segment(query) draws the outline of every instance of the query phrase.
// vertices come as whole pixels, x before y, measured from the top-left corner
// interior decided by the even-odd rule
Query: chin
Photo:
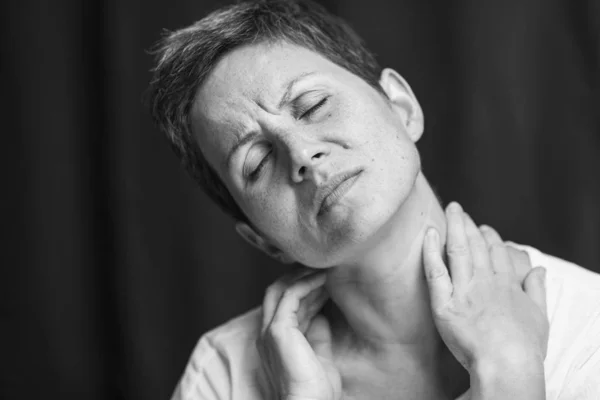
[[[356,188],[356,192],[345,200],[343,205],[331,210],[322,226],[323,240],[317,243],[316,248],[308,249],[297,255],[296,259],[304,265],[315,268],[326,268],[351,262],[360,253],[372,247],[377,241],[386,236],[386,232],[396,227],[401,213],[402,207],[412,192],[418,171],[401,185],[388,185],[387,189],[374,190],[364,186]],[[380,183],[377,188],[386,187]],[[400,182],[397,178],[394,183]]]
[[[396,186],[394,190],[382,193],[377,197],[372,199],[366,206],[361,208],[360,213],[352,220],[353,232],[352,236],[354,240],[349,240],[352,244],[352,253],[363,252],[372,247],[376,247],[377,243],[387,237],[395,230],[402,227],[406,219],[410,217],[407,213],[411,212],[405,206],[410,198],[414,191],[417,173],[412,178],[406,181],[405,184]]]
[[[351,263],[351,260],[356,259],[359,252],[364,250],[378,233],[386,229],[387,222],[393,219],[396,209],[392,205],[383,206],[379,200],[363,207],[353,207],[351,212],[339,212],[332,216],[330,225],[324,242],[320,244],[320,248],[306,253],[306,257],[299,257],[301,263],[307,266],[315,268],[326,268]]]

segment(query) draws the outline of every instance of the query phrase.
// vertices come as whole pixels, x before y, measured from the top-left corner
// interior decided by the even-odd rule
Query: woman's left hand
[[[433,317],[442,339],[458,361],[472,374],[475,365],[492,362],[532,362],[543,366],[547,345],[549,326],[546,313],[546,297],[543,267],[531,269],[522,283],[505,245],[500,241],[489,248],[485,238],[467,214],[463,212],[459,205],[455,203],[449,206],[447,212],[447,237],[446,248],[448,256],[449,270],[443,260],[442,247],[436,230],[431,228],[426,235],[423,250],[425,273],[429,288]]]

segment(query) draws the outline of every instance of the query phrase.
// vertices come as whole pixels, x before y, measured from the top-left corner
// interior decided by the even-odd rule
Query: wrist
[[[531,400],[545,399],[545,380],[543,360],[538,357],[530,355],[525,355],[517,357],[499,357],[482,359],[474,363],[470,373],[473,392],[473,399],[485,400],[502,399],[510,398],[514,400],[526,399]]]
[[[500,370],[522,369],[534,372],[543,368],[544,362],[544,357],[537,353],[516,348],[505,348],[504,350],[498,351],[494,354],[477,357],[473,360],[472,368],[473,372],[481,374],[489,374],[494,371],[497,372]]]

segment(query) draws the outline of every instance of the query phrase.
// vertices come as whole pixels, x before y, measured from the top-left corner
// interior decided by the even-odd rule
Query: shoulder
[[[255,308],[221,325],[202,335],[191,354],[183,375],[176,388],[172,400],[187,400],[204,399],[208,400],[241,398],[250,399],[257,398],[262,391],[261,372],[258,354],[255,344],[259,334],[261,325],[261,308]]]
[[[532,266],[543,266],[547,272],[546,282],[548,315],[552,329],[559,330],[566,334],[571,330],[576,330],[580,333],[594,325],[600,317],[600,274],[587,269],[568,261],[544,253],[532,247],[509,242],[508,244],[526,252],[529,257]]]
[[[548,275],[551,279],[562,279],[567,281],[571,284],[577,283],[581,284],[584,288],[592,290],[600,290],[600,274],[599,274],[576,264],[542,252],[539,250],[530,246],[522,245],[509,242],[509,244],[514,246],[527,252],[533,266],[542,266],[547,269]]]
[[[588,400],[600,398],[600,275],[571,262],[546,254],[532,247],[509,243],[528,253],[532,266],[544,266],[547,271],[547,301],[550,330],[547,357],[545,363],[548,399],[576,399]]]
[[[533,267],[542,266],[547,270],[547,292],[548,312],[550,320],[560,317],[556,312],[567,309],[572,319],[584,323],[594,314],[600,312],[600,274],[573,263],[542,252],[530,246],[508,242],[508,244],[526,252]]]

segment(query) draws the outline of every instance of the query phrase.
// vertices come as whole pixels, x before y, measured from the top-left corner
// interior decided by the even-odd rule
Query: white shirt
[[[528,253],[533,266],[544,266],[547,270],[547,303],[550,326],[548,350],[545,362],[546,400],[600,400],[600,275],[566,261],[545,254],[528,246],[514,245]],[[255,343],[261,327],[260,308],[256,308],[212,330],[201,337],[192,353],[184,373],[173,394],[172,400],[260,400],[273,398],[265,391],[267,387]],[[457,400],[465,399],[464,393]]]

